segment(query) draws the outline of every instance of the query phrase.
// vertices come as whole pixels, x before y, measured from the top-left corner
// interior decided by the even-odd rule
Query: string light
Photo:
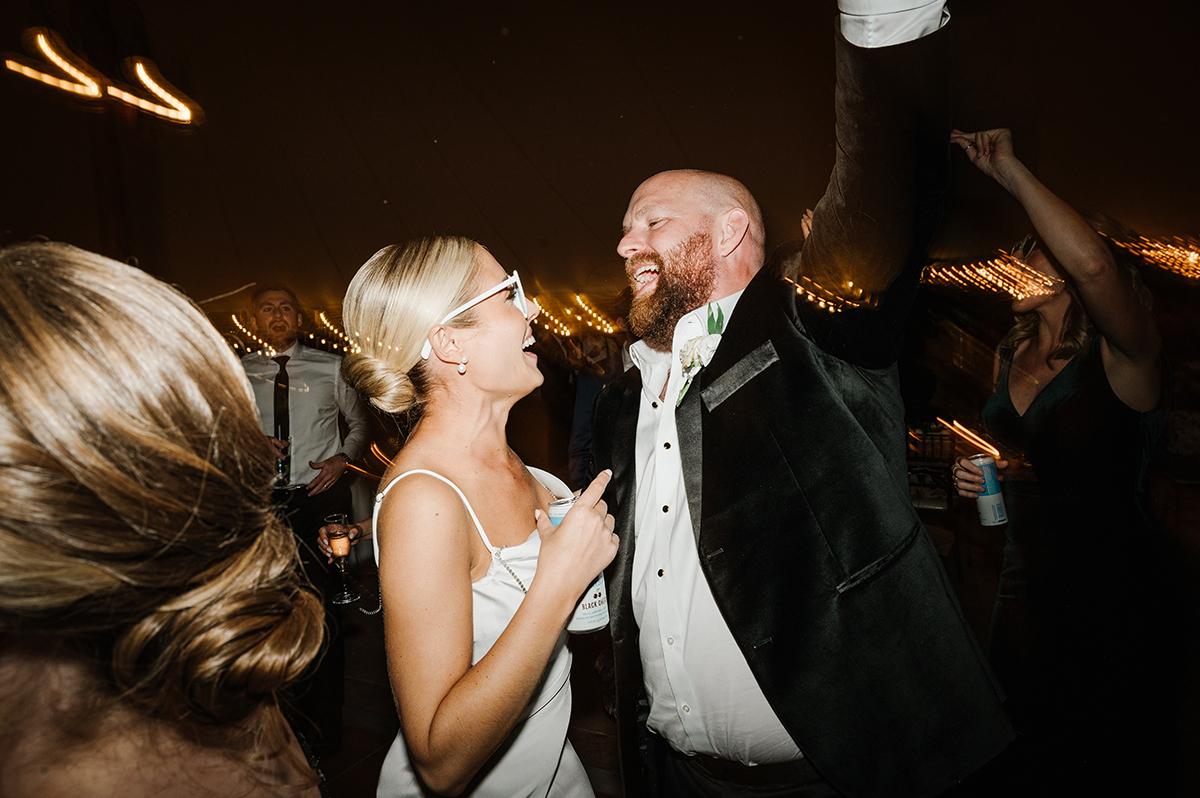
[[[48,34],[39,31],[36,35],[36,45],[46,59],[63,72],[73,78],[75,82],[67,81],[32,68],[11,59],[5,59],[5,66],[12,71],[55,88],[87,97],[96,98],[101,97],[99,82],[88,73],[86,65],[63,45],[58,45],[62,50],[61,54],[51,45]]]
[[[231,318],[235,326],[247,337],[261,346],[259,353],[272,358],[277,357],[277,351],[263,339],[248,330],[239,319],[236,314],[231,314]]]
[[[339,338],[343,343],[344,350],[349,353],[358,353],[362,351],[357,342],[348,337],[345,333],[328,319],[324,311],[318,312],[318,319],[325,328]],[[337,349],[338,345],[334,343],[334,348]]]
[[[576,293],[574,296],[575,301],[595,323],[595,327],[606,333],[611,334],[615,331],[615,327],[606,317],[593,307],[589,305],[581,295]],[[584,320],[590,327],[593,326],[590,321]]]
[[[864,296],[861,288],[855,288],[853,281],[847,281],[845,285],[845,292],[848,296],[833,291],[804,275],[797,275],[797,279],[784,278],[786,282],[790,283],[795,287],[797,294],[803,297],[809,302],[830,313],[838,313],[848,309],[857,309],[873,303]]]
[[[530,299],[538,305],[541,311],[538,317],[533,320],[533,323],[552,333],[565,337],[570,337],[573,333],[570,327],[549,310],[547,303],[544,298],[540,299],[531,297]]]
[[[1174,236],[1167,238],[1151,238],[1137,234],[1126,236],[1112,236],[1105,233],[1115,245],[1138,256],[1151,265],[1189,279],[1200,279],[1200,241],[1190,237]]]
[[[958,264],[931,264],[924,269],[921,280],[926,284],[947,286],[990,293],[1003,293],[1015,300],[1054,294],[1062,288],[1063,281],[1043,273],[1011,254],[1000,250],[998,256],[987,260]]]
[[[145,62],[139,59],[133,61],[135,74],[141,84],[152,94],[166,104],[165,106],[144,99],[111,85],[106,86],[106,90],[109,95],[145,111],[178,123],[189,124],[193,121],[193,111],[181,96],[176,96],[165,89],[151,76]]]
[[[949,421],[937,416],[936,420],[954,434],[998,460],[1002,457],[1000,451],[980,435],[956,421]]]

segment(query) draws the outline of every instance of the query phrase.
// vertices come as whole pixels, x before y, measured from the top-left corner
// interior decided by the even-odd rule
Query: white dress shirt
[[[309,467],[309,462],[322,461],[340,452],[354,460],[364,452],[368,442],[367,418],[365,409],[355,391],[346,385],[341,375],[342,357],[296,343],[277,355],[290,357],[286,364],[289,381],[289,428],[291,440],[290,486],[295,487],[308,484],[319,472]],[[242,363],[253,390],[263,432],[270,437],[274,434],[274,382],[280,366],[272,359],[256,353],[243,356]],[[340,412],[349,428],[345,440],[341,439],[338,417]]]
[[[749,764],[786,761],[800,757],[800,752],[767,702],[719,610],[700,567],[682,472],[674,412],[684,377],[679,351],[693,338],[707,334],[707,306],[685,315],[676,325],[671,353],[654,351],[642,340],[630,346],[630,354],[642,375],[642,393],[635,450],[636,506],[632,604],[639,631],[639,649],[650,707],[648,726],[682,753],[700,753]],[[728,325],[741,291],[717,301]],[[665,382],[665,397],[659,398]]]
[[[641,372],[642,386],[635,450],[636,493],[632,607],[639,631],[639,651],[650,708],[647,726],[683,754],[703,754],[750,765],[795,760],[803,755],[768,703],[723,618],[700,567],[681,464],[674,411],[683,382],[680,349],[693,338],[707,334],[707,306],[686,314],[676,325],[670,353],[654,351],[642,340],[630,346],[629,355]],[[938,30],[949,19],[942,0],[841,0],[841,31],[849,43],[863,47],[881,47],[911,41]],[[711,303],[721,307],[728,325],[741,291]]]

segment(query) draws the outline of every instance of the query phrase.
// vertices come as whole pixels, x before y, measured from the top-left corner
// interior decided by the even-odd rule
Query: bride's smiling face
[[[475,326],[459,332],[457,336],[468,354],[467,375],[473,385],[484,390],[519,399],[541,385],[544,379],[537,366],[537,356],[526,349],[534,342],[531,323],[541,311],[533,301],[527,301],[528,314],[523,313],[517,300],[518,288],[512,285],[488,297],[473,308],[476,321]],[[485,292],[504,282],[509,276],[491,254],[481,247],[478,254],[479,267],[474,288],[476,294]]]

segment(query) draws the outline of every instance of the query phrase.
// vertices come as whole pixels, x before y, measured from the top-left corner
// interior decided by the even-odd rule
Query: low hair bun
[[[378,357],[361,353],[353,353],[346,356],[343,363],[343,373],[347,383],[356,390],[375,407],[388,414],[397,415],[407,414],[420,404],[422,395],[413,378]]]

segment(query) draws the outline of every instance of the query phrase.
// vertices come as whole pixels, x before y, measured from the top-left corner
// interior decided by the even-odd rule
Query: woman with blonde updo
[[[223,339],[184,296],[139,270],[64,244],[40,243],[0,249],[0,557],[0,794],[7,796],[201,796],[316,795],[315,780],[276,705],[276,691],[297,678],[320,649],[323,617],[319,599],[300,584],[294,542],[269,507],[274,458],[261,433],[245,375]]]
[[[584,491],[557,528],[547,521],[548,503],[571,492],[558,478],[524,465],[508,445],[504,430],[511,407],[543,382],[534,354],[524,351],[533,341],[530,323],[540,310],[526,298],[517,272],[507,275],[488,251],[469,239],[438,236],[380,250],[356,273],[343,303],[343,318],[363,350],[347,357],[344,367],[349,382],[379,409],[408,418],[413,430],[387,473],[375,504],[374,537],[382,590],[389,675],[402,726],[383,766],[378,791],[380,797],[436,794],[591,796],[587,775],[565,736],[570,712],[570,659],[563,630],[583,591],[615,555],[618,542],[601,496],[611,474],[604,472]]]

